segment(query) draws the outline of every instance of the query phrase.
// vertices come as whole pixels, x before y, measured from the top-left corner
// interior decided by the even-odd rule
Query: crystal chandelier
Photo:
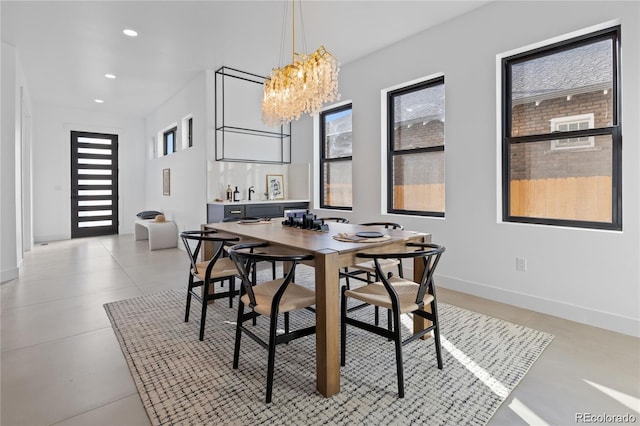
[[[313,114],[320,110],[323,103],[339,99],[338,86],[338,62],[322,45],[311,55],[295,53],[295,0],[292,0],[293,21],[292,28],[292,44],[293,58],[292,63],[280,68],[274,68],[270,77],[265,80],[262,107],[262,118],[264,123],[270,126],[277,126],[285,124],[295,119],[299,119],[302,114],[307,113]]]

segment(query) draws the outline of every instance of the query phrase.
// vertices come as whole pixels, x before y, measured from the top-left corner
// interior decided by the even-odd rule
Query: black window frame
[[[319,190],[320,198],[320,208],[324,209],[341,210],[351,211],[353,207],[353,197],[351,206],[335,206],[326,204],[325,197],[325,189],[326,183],[324,173],[325,164],[330,163],[344,162],[349,161],[353,164],[353,156],[348,156],[332,158],[326,158],[326,125],[325,120],[327,116],[344,111],[350,110],[353,116],[353,110],[352,103],[346,104],[324,110],[319,113],[319,131],[320,147],[319,166],[320,186]],[[352,197],[353,195],[353,184],[352,186]],[[353,148],[353,139],[352,141],[352,150]]]
[[[393,168],[394,158],[398,156],[420,154],[445,151],[445,142],[441,145],[420,148],[404,149],[395,150],[395,118],[394,97],[440,85],[445,85],[445,76],[440,76],[386,92],[387,102],[387,151],[386,155],[387,163],[387,213],[431,217],[445,217],[445,212],[415,210],[399,209],[395,209],[393,205],[394,195]]]
[[[163,155],[165,156],[176,152],[177,138],[176,140],[177,132],[177,126],[163,132]],[[170,133],[173,137],[173,144],[172,151],[168,152],[168,135],[170,135]]]
[[[188,120],[187,127],[188,125],[188,147],[192,147],[193,145],[193,117],[189,117]]]
[[[562,41],[503,58],[501,66],[502,75],[502,222],[519,223],[622,231],[622,142],[621,119],[620,57],[621,27],[615,26]],[[584,45],[608,39],[612,40],[612,110],[612,126],[562,132],[563,139],[591,136],[611,135],[612,145],[612,223],[575,220],[540,218],[524,216],[511,216],[510,211],[510,148],[512,144],[548,141],[559,139],[557,132],[519,136],[511,136],[512,124],[512,103],[511,70],[510,65],[529,60],[539,57],[568,50]]]

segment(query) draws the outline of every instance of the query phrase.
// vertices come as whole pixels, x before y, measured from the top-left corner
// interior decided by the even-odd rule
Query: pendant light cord
[[[307,55],[308,50],[307,52],[306,38],[304,22],[303,16],[302,5],[302,0],[299,0],[300,18],[301,34],[303,51],[301,52],[305,55]]]
[[[295,62],[295,0],[292,0],[292,63]]]
[[[285,44],[287,28],[288,20],[288,10],[287,1],[285,0],[283,3],[283,15],[281,31],[281,39],[279,57],[279,67],[283,67],[283,60],[285,48]]]

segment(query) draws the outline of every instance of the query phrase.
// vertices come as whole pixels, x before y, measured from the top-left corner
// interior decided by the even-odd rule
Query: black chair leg
[[[257,269],[255,264],[254,263],[251,267],[251,275],[252,285],[256,285],[255,284],[257,281]]]
[[[434,334],[434,339],[436,347],[437,363],[438,368],[442,370],[443,366],[441,351],[441,345],[439,329],[439,322],[437,312],[437,307],[435,301],[431,303],[431,310],[434,318],[433,322],[434,328],[433,332]]]
[[[284,319],[285,333],[287,333],[288,334],[290,329],[289,324],[290,326],[289,317],[289,312],[285,312],[284,315]]]
[[[398,390],[399,398],[404,398],[404,389],[403,366],[402,345],[401,334],[401,330],[400,315],[399,311],[393,311],[394,323],[394,335],[396,354],[397,373],[398,385]]]
[[[350,289],[350,286],[348,272],[348,267],[345,267],[344,269],[345,277],[344,275],[346,287],[348,289]]]
[[[253,287],[257,281],[257,273],[256,264],[254,263],[252,264],[247,264],[247,270],[251,272],[251,284]],[[239,298],[243,298],[241,297],[246,293],[244,290],[242,282],[240,286]],[[257,317],[255,314],[252,318],[252,325],[255,326],[257,325]],[[248,272],[246,273],[249,274]]]
[[[375,309],[374,316],[374,323],[377,327],[379,324],[379,308],[378,306],[374,306],[374,311]],[[367,280],[369,283],[373,282],[372,278],[372,274],[369,272],[367,272]],[[378,277],[376,275],[376,281],[378,281]]]
[[[387,309],[387,328],[389,331],[393,331],[392,324],[392,310]],[[390,338],[389,340],[391,340]]]
[[[192,295],[191,293],[193,286],[193,277],[191,274],[189,275],[187,297],[186,302],[186,306],[185,317],[184,321],[187,322],[189,321],[190,308],[191,304],[191,299]]]
[[[346,362],[346,329],[347,307],[347,302],[345,294],[347,287],[342,287],[341,292],[341,366],[345,366]]]
[[[229,289],[230,293],[229,298],[229,307],[232,308],[233,308],[233,300],[235,289],[235,277],[231,277],[229,280]]]
[[[205,327],[206,321],[206,316],[208,304],[209,286],[210,285],[207,280],[203,285],[203,289],[204,293],[202,299],[202,305],[200,325],[199,340],[203,341]]]
[[[244,305],[242,301],[239,301],[238,316],[237,315],[236,330],[235,343],[234,348],[233,369],[238,369],[239,359],[240,345],[242,333],[242,319],[244,312]]]
[[[271,403],[272,397],[272,391],[274,371],[275,357],[276,340],[277,320],[278,313],[272,311],[270,321],[270,331],[269,335],[268,356],[267,386],[266,387],[266,403]]]
[[[274,281],[277,277],[276,264],[275,262],[272,262],[272,278]]]

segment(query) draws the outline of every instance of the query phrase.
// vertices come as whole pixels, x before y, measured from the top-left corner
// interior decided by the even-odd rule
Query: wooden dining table
[[[356,258],[356,254],[365,252],[377,253],[405,251],[407,242],[430,242],[431,234],[401,230],[395,230],[351,224],[328,223],[329,230],[324,232],[283,226],[281,218],[267,221],[249,223],[235,222],[212,223],[203,225],[203,229],[210,229],[240,237],[241,241],[268,242],[273,253],[310,253],[315,256],[310,265],[315,268],[316,316],[316,365],[317,389],[325,398],[340,392],[340,279],[339,274],[340,268],[351,266],[364,260]],[[391,237],[383,242],[375,239],[370,242],[346,242],[336,240],[333,236],[375,230]],[[424,267],[421,262],[414,262],[414,280],[420,278]],[[422,329],[426,326],[422,321],[415,319],[414,329]]]

